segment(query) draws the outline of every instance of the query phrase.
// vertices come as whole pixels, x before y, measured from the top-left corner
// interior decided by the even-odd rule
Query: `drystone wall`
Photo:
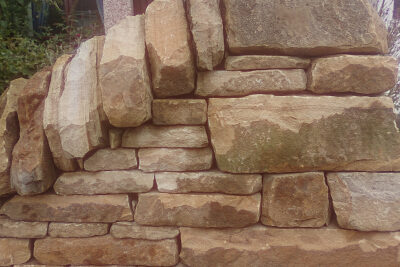
[[[0,210],[0,265],[31,266],[93,265],[152,266],[400,266],[400,132],[396,125],[392,99],[381,95],[397,82],[397,61],[387,54],[387,31],[367,0],[252,0],[156,0],[148,6],[145,15],[127,17],[110,29],[105,37],[96,37],[83,43],[75,55],[61,56],[51,69],[41,71],[28,80],[16,79],[0,100],[0,194],[4,196]]]

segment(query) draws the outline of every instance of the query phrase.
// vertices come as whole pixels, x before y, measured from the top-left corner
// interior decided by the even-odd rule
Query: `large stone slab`
[[[398,250],[400,246],[400,233],[367,233],[338,229],[325,228],[321,229],[284,229],[270,228],[257,225],[242,229],[201,229],[181,228],[182,249],[180,256],[183,263],[191,267],[212,266],[252,266],[256,267],[269,266],[308,266],[312,267],[327,266],[348,266],[363,267],[386,266],[398,266],[400,262],[398,256]]]
[[[205,193],[223,193],[237,195],[242,195],[253,194],[261,191],[262,183],[262,179],[261,175],[255,174],[256,175],[240,174],[230,174],[217,171],[207,171],[205,172],[163,172],[155,174],[158,191],[169,193],[188,193],[192,192]]]
[[[300,69],[294,70],[259,70],[243,72],[239,71],[224,71],[200,72],[198,76],[197,83],[196,95],[205,97],[216,96],[243,96],[258,93],[284,92],[291,93],[305,90],[307,80],[305,71]]]
[[[105,40],[103,54],[99,69],[99,78],[102,96],[104,110],[111,124],[116,127],[135,127],[140,125],[151,118],[151,109],[152,95],[147,67],[144,30],[144,16],[139,15],[137,16],[128,16],[117,24],[108,30]]]
[[[260,194],[256,194],[249,196],[237,196],[217,194],[176,194],[156,193],[152,193],[140,194],[135,213],[135,221],[140,224],[156,226],[177,226],[200,227],[242,227],[257,223],[260,216],[260,204],[261,198]]]
[[[31,222],[17,221],[11,220],[5,216],[0,216],[0,237],[28,238],[42,238],[47,235],[48,223],[44,222]]]
[[[168,97],[187,94],[193,91],[195,87],[195,70],[193,57],[189,43],[190,37],[185,11],[182,0],[159,0],[153,2],[147,7],[145,15],[145,27],[146,43],[151,67],[152,75],[153,92],[158,97]]]
[[[109,227],[108,224],[102,223],[50,223],[48,231],[49,236],[54,237],[70,238],[75,237],[75,238],[82,237],[89,237],[107,235]]]
[[[319,170],[380,171],[389,171],[400,170],[400,134],[395,125],[395,118],[392,100],[386,97],[339,97],[323,96],[319,97],[309,96],[278,96],[255,95],[247,97],[234,99],[210,99],[208,113],[211,139],[219,169],[224,171],[236,173],[272,173],[299,172]]]
[[[29,195],[42,193],[48,190],[52,185],[56,177],[55,170],[50,149],[48,143],[43,127],[43,118],[44,104],[48,91],[50,76],[50,71],[43,71],[35,74],[28,82],[18,99],[18,110],[17,110],[20,127],[20,137],[13,150],[12,156],[13,158],[11,168],[11,186],[21,195]]]
[[[365,56],[342,55],[316,59],[313,61],[309,73],[309,81],[308,89],[319,94],[339,92],[352,92],[362,94],[377,94],[391,89],[396,85],[398,74],[398,62],[394,57],[388,56]]]
[[[225,70],[251,70],[274,69],[306,69],[310,65],[311,61],[310,59],[296,57],[282,56],[274,56],[252,55],[246,55],[244,56],[230,56],[226,58],[225,65]]]
[[[108,194],[113,194],[146,192],[150,191],[154,183],[154,174],[144,172],[137,170],[130,170],[128,171],[112,171],[90,172],[81,172],[63,173],[57,180],[54,186],[54,189],[57,194],[64,195],[85,195]]]
[[[11,266],[15,264],[22,264],[28,261],[31,257],[30,240],[28,239],[3,238],[0,238],[0,266]]]
[[[323,172],[310,172],[308,173],[280,174],[271,175],[266,173],[263,178],[263,194],[262,207],[261,222],[266,225],[281,227],[321,227],[329,223],[330,216],[328,188],[325,182],[325,177]]]
[[[376,173],[356,172],[346,173],[342,172],[340,173],[327,173],[327,179],[338,223],[342,228],[353,229],[363,231],[396,231],[400,230],[400,173]]]
[[[249,1],[235,0],[224,0],[225,10],[225,27],[228,45],[231,52],[237,54],[243,54],[278,53],[292,55],[312,55],[312,56],[343,53],[387,53],[388,49],[387,38],[387,31],[383,23],[368,1],[362,0],[349,1],[343,0],[323,0],[319,1],[309,0],[293,0],[289,2],[277,0],[266,1],[262,0]]]
[[[84,169],[88,171],[118,170],[131,169],[136,168],[137,166],[136,150],[132,149],[127,149],[120,148],[116,149],[102,149],[98,150],[92,155],[84,161]]]
[[[48,238],[36,240],[34,246],[34,255],[37,260],[43,264],[62,265],[113,265],[125,265],[130,266],[134,265],[157,266],[172,266],[179,262],[178,244],[176,239],[158,240],[160,241],[133,239],[116,239],[107,234],[106,236],[85,238]]]
[[[84,222],[104,222],[129,221],[133,219],[132,213],[129,204],[129,200],[127,195],[107,195],[85,196],[62,196],[47,194],[35,196],[16,196],[4,204],[0,210],[0,214],[4,214],[14,220],[33,221],[75,222],[79,223]]]
[[[152,107],[153,117],[153,123],[157,125],[194,125],[205,124],[207,119],[207,102],[202,99],[158,99],[153,101]]]
[[[117,222],[112,225],[110,231],[111,235],[116,238],[129,238],[151,240],[159,240],[176,238],[179,234],[179,229],[172,227],[160,227],[144,226],[140,225],[135,222]]]

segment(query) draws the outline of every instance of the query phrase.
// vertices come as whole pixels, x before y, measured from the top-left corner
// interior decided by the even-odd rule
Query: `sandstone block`
[[[48,223],[40,222],[32,222],[14,221],[9,219],[5,216],[0,216],[0,237],[28,238],[44,238],[47,234]]]
[[[273,56],[251,55],[247,55],[243,56],[230,56],[226,58],[225,65],[225,70],[251,70],[274,69],[307,69],[311,62],[310,59],[296,57],[282,56]]]
[[[136,151],[133,149],[126,149],[120,148],[118,149],[102,149],[98,150],[91,156],[84,161],[84,169],[88,171],[93,171],[114,170],[120,170],[136,168],[137,164]]]
[[[392,100],[386,97],[339,97],[323,96],[319,97],[309,96],[280,96],[254,95],[248,97],[233,99],[210,99],[208,112],[211,140],[215,153],[217,164],[220,170],[235,173],[276,173],[299,172],[322,170],[375,171],[389,171],[400,170],[400,134],[395,125],[395,118]]]
[[[194,89],[195,71],[193,57],[189,43],[190,36],[186,18],[185,9],[181,0],[159,0],[151,3],[147,8],[145,16],[145,30],[146,42],[152,73],[153,92],[158,97],[169,97],[191,93]]]
[[[131,16],[135,13],[134,12],[133,2],[129,0],[117,0],[119,1],[111,0],[103,0],[104,12],[104,28],[106,33],[108,33],[109,29],[127,16]]]
[[[108,232],[108,224],[102,223],[50,223],[48,232],[49,236],[54,237],[72,238],[85,237],[89,237],[106,235]]]
[[[0,266],[10,266],[16,264],[22,264],[26,262],[31,258],[30,241],[29,239],[2,238],[0,238]]]
[[[32,259],[27,262],[23,264],[15,264],[14,267],[63,267],[60,265],[43,265],[33,258],[34,259]]]
[[[200,227],[242,227],[257,223],[260,216],[260,204],[261,198],[260,194],[256,194],[249,196],[237,196],[217,194],[177,194],[155,193],[148,193],[144,194],[140,194],[135,213],[135,221],[140,224],[156,226],[177,226]]]
[[[194,125],[205,124],[207,119],[207,102],[202,99],[158,99],[153,101],[152,107],[153,115],[153,123],[157,125]]]
[[[179,234],[178,228],[170,227],[162,227],[142,226],[134,222],[118,222],[111,225],[110,233],[113,237],[118,238],[131,238],[136,239],[155,240],[172,239],[176,238]]]
[[[110,129],[109,130],[109,139],[110,147],[111,149],[115,149],[120,147],[122,143],[122,137],[124,130],[120,128],[112,128]]]

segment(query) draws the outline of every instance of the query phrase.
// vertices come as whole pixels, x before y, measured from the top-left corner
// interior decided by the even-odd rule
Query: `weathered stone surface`
[[[328,173],[327,178],[338,223],[342,228],[353,229],[363,231],[396,231],[400,230],[400,173],[371,173],[359,172],[343,173]]]
[[[0,195],[7,195],[15,191],[11,188],[10,179],[10,172],[12,151],[19,138],[19,126],[17,114],[18,103],[18,99],[27,83],[26,79],[21,78],[11,81],[10,86],[0,97],[0,171]]]
[[[110,147],[111,149],[115,149],[120,147],[122,143],[122,137],[124,130],[120,128],[112,128],[110,129],[109,130],[109,139]]]
[[[127,171],[112,171],[90,172],[83,172],[63,173],[57,180],[54,186],[54,189],[57,194],[64,195],[86,195],[122,193],[133,193],[150,191],[154,183],[154,174],[146,173],[136,170],[131,170]]]
[[[28,238],[41,238],[47,236],[47,231],[48,223],[40,222],[32,222],[14,221],[9,219],[5,216],[0,216],[0,237]]]
[[[147,67],[145,47],[144,24],[144,16],[139,15],[137,16],[128,16],[110,29],[108,30],[104,45],[104,50],[99,69],[99,77],[104,110],[111,124],[116,127],[135,127],[140,125],[151,118],[151,109],[152,95]]]
[[[116,170],[120,170],[136,168],[137,164],[136,151],[133,149],[127,149],[120,148],[116,149],[103,149],[97,150],[94,154],[84,161],[84,169],[88,171]]]
[[[207,171],[205,172],[187,172],[183,173],[179,172],[164,172],[155,174],[158,190],[159,192],[174,193],[188,193],[192,192],[207,193],[222,193],[238,195],[254,194],[255,193],[261,191],[262,183],[262,179],[261,175],[235,174],[230,174],[217,171]]]
[[[272,173],[299,172],[319,170],[380,171],[389,171],[400,170],[400,135],[394,123],[395,119],[392,100],[386,97],[339,97],[323,96],[319,97],[309,96],[278,96],[255,95],[247,97],[234,99],[210,99],[208,115],[212,142],[219,170],[237,173]]]
[[[170,239],[155,241],[151,240],[131,239],[116,239],[107,234],[106,236],[85,238],[48,238],[35,240],[34,253],[35,258],[43,264],[78,265],[109,265],[113,264],[122,265],[170,266],[175,265],[179,260],[178,244],[176,239]]]
[[[322,94],[336,92],[351,92],[363,94],[377,94],[388,90],[394,87],[397,81],[398,69],[398,64],[396,59],[390,56],[365,56],[342,55],[316,59],[313,61],[309,73],[309,81],[308,89],[316,93]]]
[[[294,70],[258,70],[245,72],[237,71],[224,71],[200,72],[198,76],[197,83],[196,95],[203,96],[241,96],[258,93],[285,92],[291,92],[304,91],[306,87],[307,78],[304,70],[298,69]]]
[[[242,227],[257,223],[260,216],[260,204],[261,198],[260,194],[256,194],[249,196],[237,196],[217,194],[176,194],[156,193],[152,193],[140,194],[135,213],[135,221],[140,224],[158,226],[177,226],[200,227]]]
[[[133,2],[129,0],[117,0],[119,1],[111,0],[103,0],[104,20],[104,28],[106,33],[108,34],[109,29],[119,22],[127,16],[131,16],[135,13],[134,12]]]
[[[207,102],[202,99],[158,99],[153,101],[152,107],[153,115],[153,123],[157,125],[194,125],[205,124],[207,119]]]
[[[323,172],[310,172],[308,173],[280,174],[273,175],[265,174],[263,184],[263,194],[262,207],[261,222],[266,225],[282,227],[321,227],[329,223],[330,216],[329,203],[328,188],[325,182],[325,177]]]
[[[62,267],[62,265],[44,265],[40,263],[36,260],[33,258],[27,262],[23,264],[15,264],[14,267]]]
[[[168,97],[187,94],[193,91],[195,87],[194,83],[195,77],[195,72],[193,56],[190,48],[189,41],[190,37],[183,1],[179,0],[159,0],[153,2],[147,7],[145,17],[145,28],[146,42],[152,73],[152,77],[153,91],[157,97]]]
[[[170,148],[156,148],[140,149],[138,153],[139,159],[139,169],[140,169],[146,172],[163,171],[194,171],[209,170],[212,165],[213,154],[211,149],[207,147],[207,148],[194,149]]]
[[[59,133],[59,124],[58,120],[59,106],[59,101],[64,89],[64,83],[65,77],[64,72],[65,68],[70,61],[72,57],[71,55],[64,55],[58,58],[53,67],[51,75],[51,82],[50,82],[48,94],[45,100],[43,116],[43,126],[53,158],[55,166],[62,171],[73,171],[77,169],[77,164],[75,160],[70,158],[63,150]]]
[[[43,71],[35,74],[28,82],[18,99],[18,110],[17,110],[20,127],[20,137],[12,152],[13,158],[11,168],[11,186],[21,195],[28,195],[41,193],[47,191],[51,186],[55,180],[56,176],[51,153],[43,128],[43,121],[44,101],[47,96],[50,76],[50,71]]]
[[[247,55],[243,56],[230,56],[226,58],[225,65],[225,70],[251,70],[274,69],[307,69],[311,62],[310,59],[296,57],[282,56],[273,56],[251,55]]]
[[[30,243],[29,239],[2,238],[0,238],[0,266],[9,266],[15,264],[21,264],[27,262],[31,256]]]
[[[188,9],[188,17],[195,47],[197,51],[197,67],[204,70],[211,70],[215,67],[220,64],[224,57],[224,36],[223,25],[220,10],[220,0],[192,0],[187,1]]]
[[[235,0],[224,0],[225,8],[225,28],[227,35],[227,41],[231,52],[236,54],[251,53],[255,54],[264,53],[278,53],[292,55],[321,55],[343,53],[387,53],[388,49],[386,27],[368,1],[362,0],[349,1],[343,0],[323,0],[319,1],[309,0],[295,0],[288,2],[277,0],[266,1],[262,0],[249,1]]]
[[[113,237],[118,238],[129,238],[151,240],[159,240],[176,238],[179,234],[178,228],[170,227],[160,227],[142,226],[134,222],[118,222],[111,225],[110,233]]]
[[[367,233],[338,229],[325,228],[321,229],[285,229],[271,228],[258,225],[242,229],[201,229],[181,228],[182,251],[180,255],[182,262],[192,267],[209,266],[252,266],[256,267],[267,266],[308,266],[312,267],[327,266],[348,266],[363,267],[386,266],[394,267],[399,265],[398,250],[400,246],[400,233]]]
[[[173,148],[177,147],[186,148],[184,147],[191,148],[191,147],[198,148],[208,146],[208,137],[204,126],[164,126],[144,125],[140,127],[128,129],[124,132],[122,139],[122,146],[125,147],[135,148],[158,147]]]
[[[84,237],[89,237],[105,235],[108,233],[108,224],[102,223],[50,223],[48,231],[49,236],[54,237],[61,237],[68,238],[75,237],[73,238]]]
[[[131,221],[133,218],[129,204],[129,200],[127,195],[107,195],[85,196],[62,196],[47,194],[35,196],[16,196],[2,206],[0,213],[6,215],[14,220],[35,221],[73,222],[104,222]]]

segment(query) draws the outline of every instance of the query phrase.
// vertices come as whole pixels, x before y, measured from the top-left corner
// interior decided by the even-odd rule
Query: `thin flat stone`
[[[59,237],[68,238],[89,237],[107,235],[109,227],[108,224],[102,223],[56,223],[54,222],[49,224],[48,233],[50,237]]]
[[[176,238],[179,234],[179,229],[172,227],[158,227],[144,226],[140,225],[135,222],[118,222],[111,225],[110,233],[113,237],[118,238],[131,238],[135,239],[156,240],[171,239]]]
[[[273,56],[251,55],[246,55],[244,56],[230,56],[226,58],[225,65],[225,69],[233,71],[238,70],[252,70],[275,69],[305,69],[309,67],[311,60],[309,59],[296,57],[282,56]]]
[[[117,170],[121,170],[132,169],[137,168],[136,150],[132,149],[127,149],[119,148],[117,149],[102,149],[98,150],[92,155],[84,161],[84,169],[88,171],[96,171]]]
[[[31,222],[17,221],[11,220],[5,216],[0,216],[0,237],[28,238],[42,238],[47,235],[48,223],[44,222]]]

